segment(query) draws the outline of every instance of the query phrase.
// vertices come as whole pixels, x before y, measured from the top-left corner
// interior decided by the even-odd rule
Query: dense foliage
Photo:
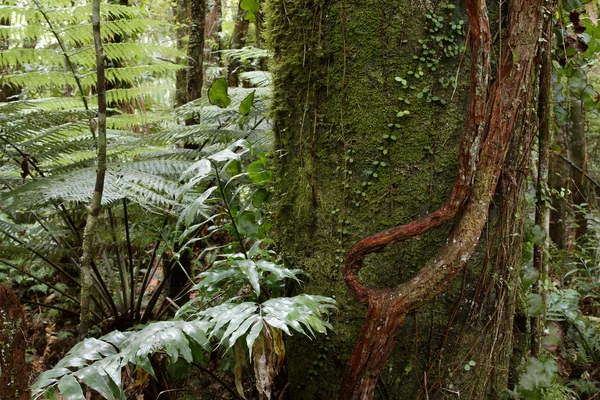
[[[271,79],[265,62],[272,54],[262,46],[262,8],[257,0],[207,2],[221,28],[205,39],[205,96],[173,108],[177,73],[186,70],[186,52],[177,33],[172,5],[158,0],[150,4],[102,3],[101,30],[104,43],[108,109],[108,166],[92,261],[92,338],[74,341],[79,316],[83,230],[96,175],[97,69],[90,18],[91,6],[85,2],[54,0],[6,1],[0,7],[0,278],[13,287],[32,316],[30,359],[37,378],[31,389],[34,398],[84,399],[92,390],[107,398],[125,399],[143,392],[151,396],[172,389],[163,377],[201,382],[200,396],[210,396],[227,391],[232,398],[256,395],[267,398],[286,389],[276,385],[285,360],[284,336],[299,333],[312,338],[333,328],[327,319],[336,307],[333,298],[299,293],[307,274],[285,263],[275,242],[272,187],[278,184],[269,167],[278,153],[272,149],[269,99]],[[597,204],[599,101],[596,66],[600,43],[597,7],[591,1],[563,0],[555,16],[554,61],[553,88],[553,167],[549,181],[536,184],[540,169],[531,169],[519,313],[527,319],[528,334],[543,326],[542,349],[523,356],[503,397],[519,399],[592,399],[600,389],[600,208]],[[447,58],[460,56],[465,50],[458,38],[465,21],[449,19],[456,7],[444,2],[440,10],[426,15],[430,36],[420,41],[419,68],[395,80],[408,89],[408,78],[418,79],[424,69],[435,71],[439,62],[436,52]],[[534,221],[534,213],[543,203],[555,212],[551,224],[564,226],[561,236]],[[399,97],[395,118],[383,124],[399,130],[409,101]],[[447,103],[425,87],[417,97],[431,103]],[[543,268],[534,263],[534,247],[539,246],[546,256]],[[579,126],[587,139],[581,152],[574,137]],[[359,208],[365,193],[358,190],[352,204]],[[457,85],[448,79],[439,82],[445,90]],[[212,387],[198,374],[206,374],[219,388]],[[444,37],[438,30],[447,25],[451,33]],[[540,147],[531,152],[534,160],[540,157]],[[232,44],[241,35],[243,46]],[[396,142],[396,134],[382,137]],[[472,360],[464,369],[477,368]]]

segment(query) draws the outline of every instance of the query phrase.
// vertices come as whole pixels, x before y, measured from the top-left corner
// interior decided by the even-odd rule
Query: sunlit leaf
[[[249,114],[254,101],[255,91],[253,91],[240,103],[239,110],[242,115],[245,116]]]
[[[221,108],[225,108],[230,105],[232,100],[228,95],[228,84],[226,78],[219,78],[212,83],[208,90],[208,96],[210,103],[216,105]]]
[[[240,4],[240,8],[244,10],[254,14],[254,13],[258,12],[259,8],[259,1],[257,0],[241,0]]]

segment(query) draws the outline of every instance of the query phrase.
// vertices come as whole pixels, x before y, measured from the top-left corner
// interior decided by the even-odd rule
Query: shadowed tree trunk
[[[506,387],[514,341],[515,281],[520,263],[524,177],[536,124],[535,104],[538,49],[545,19],[550,19],[541,0],[511,0],[501,11],[480,1],[433,2],[385,1],[309,1],[293,5],[283,0],[270,0],[266,8],[269,41],[274,51],[276,148],[282,152],[276,166],[282,195],[277,223],[283,252],[289,263],[308,271],[312,277],[308,290],[334,296],[341,305],[330,343],[309,344],[297,339],[289,343],[290,394],[292,399],[372,399],[376,392],[393,399],[438,398],[456,395],[473,399],[494,398]],[[468,61],[460,64],[461,52],[448,53],[448,43],[437,49],[435,35],[448,34],[442,21],[469,20]],[[344,277],[357,300],[368,307],[367,314],[348,295]],[[444,83],[459,78],[456,93]],[[502,46],[491,41],[501,30]],[[465,36],[453,40],[460,48]],[[341,382],[341,389],[331,387],[333,382]],[[413,238],[399,246],[386,246]]]
[[[568,153],[567,141],[565,139],[566,129],[561,129],[556,132],[554,139],[554,143],[560,148],[560,153],[553,153],[549,178],[549,187],[556,192],[552,197],[552,206],[550,212],[550,237],[554,245],[560,250],[566,250],[568,246],[568,230],[567,228],[568,222],[571,218],[568,203],[569,197],[568,192],[570,185],[569,178],[570,170],[569,166],[561,156]]]
[[[188,55],[187,86],[185,98],[178,98],[178,102],[186,103],[200,98],[202,93],[204,74],[204,42],[206,10],[206,0],[191,0],[190,5],[190,36],[188,46]],[[189,294],[186,288],[192,273],[190,249],[182,249],[181,243],[175,243],[175,251],[181,252],[180,260],[170,259],[166,266],[166,275],[170,278],[167,295],[181,305],[189,300]],[[191,143],[183,146],[189,149],[199,149],[199,144]],[[192,119],[185,121],[186,125],[192,125],[199,122]]]
[[[0,285],[0,399],[23,400],[29,399],[30,395],[29,390],[29,376],[25,356],[27,345],[25,334],[25,314],[23,309],[17,298],[10,288]]]
[[[177,23],[176,33],[177,39],[177,49],[182,51],[187,47],[183,38],[189,34],[189,21],[188,4],[187,0],[178,0],[174,7],[176,23]],[[176,72],[176,83],[175,106],[181,106],[187,102],[187,69],[181,69]],[[182,58],[179,62],[185,65],[189,65],[186,59],[182,57]]]
[[[189,67],[187,78],[187,101],[191,101],[201,97],[203,85],[203,71],[204,49],[204,33],[206,10],[206,0],[190,0],[190,37],[188,47]]]
[[[584,116],[582,106],[579,100],[571,101],[568,120],[566,127],[567,133],[567,139],[569,143],[569,159],[580,169],[571,168],[571,174],[573,198],[572,199],[574,205],[582,205],[589,202],[590,195],[589,186],[584,176],[587,169],[587,156],[586,135],[584,121]],[[576,240],[585,235],[587,229],[585,216],[585,212],[580,212],[575,209],[575,218],[576,226],[574,239]]]
[[[2,84],[0,87],[0,103],[4,102],[17,100],[16,95],[20,94],[20,88],[10,85],[6,85]],[[0,39],[0,51],[8,49],[9,45],[9,39],[5,37]],[[0,27],[6,26],[10,26],[10,19],[0,18]],[[1,72],[8,72],[6,71],[0,71]]]
[[[230,40],[229,47],[231,49],[239,49],[245,46],[249,27],[249,21],[243,18],[245,11],[240,7],[238,6],[235,21],[234,29]],[[231,59],[228,64],[227,68],[228,78],[228,85],[231,87],[235,87],[239,86],[239,70],[241,66],[241,62],[237,59]]]

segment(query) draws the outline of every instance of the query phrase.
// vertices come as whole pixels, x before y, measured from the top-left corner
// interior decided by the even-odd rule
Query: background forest
[[[142,1],[2,0],[0,4],[0,399],[429,399],[429,398],[597,399],[600,392],[600,210],[595,192],[600,188],[598,55],[600,51],[599,2],[586,0],[535,1],[541,16],[531,72],[521,83],[523,97],[504,95],[518,105],[469,253],[448,275],[427,275],[429,258],[436,264],[445,243],[468,237],[459,229],[477,190],[457,204],[454,214],[413,234],[403,232],[445,208],[458,171],[478,170],[464,155],[464,142],[475,154],[487,155],[467,127],[486,112],[493,114],[493,98],[480,115],[474,108],[485,103],[483,81],[477,79],[478,51],[487,44],[477,41],[475,22],[489,17],[484,1],[161,0]],[[489,89],[506,78],[499,72],[525,55],[515,47],[514,12],[528,0],[489,1],[490,48],[483,70],[490,69]],[[373,292],[391,296],[409,289],[414,296],[403,294],[407,307],[397,313]],[[368,351],[369,339],[380,339],[378,318],[398,320],[387,338]],[[381,353],[368,361],[354,359],[361,350]],[[416,276],[435,283],[435,289],[419,287]],[[370,240],[391,235],[394,238],[369,247]],[[414,237],[417,239],[382,251],[388,245]],[[510,114],[510,106],[500,106],[501,113]]]

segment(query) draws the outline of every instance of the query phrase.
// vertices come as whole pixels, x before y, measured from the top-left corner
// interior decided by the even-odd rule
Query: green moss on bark
[[[435,72],[424,68],[425,75],[418,80],[410,76],[423,62],[413,59],[423,51],[419,40],[428,37],[426,14],[446,3],[439,1],[378,0],[304,1],[269,0],[266,5],[268,40],[275,53],[272,69],[275,76],[273,114],[275,125],[275,146],[281,156],[277,159],[276,176],[280,197],[276,225],[279,242],[287,262],[308,272],[311,278],[305,286],[305,291],[335,297],[339,303],[339,315],[331,320],[334,327],[330,342],[321,337],[314,341],[297,338],[288,342],[288,364],[292,399],[332,399],[337,397],[340,380],[363,322],[366,309],[351,296],[343,280],[341,260],[350,246],[362,237],[425,215],[440,206],[448,194],[456,175],[457,151],[463,132],[468,103],[468,55],[460,68],[458,89],[443,88],[438,79],[454,79],[459,69],[460,55],[443,60]],[[383,387],[392,399],[414,399],[419,388],[418,379],[439,350],[449,317],[461,299],[462,281],[458,279],[451,283],[445,293],[407,318],[400,339],[382,377]],[[450,227],[446,226],[367,260],[361,277],[373,286],[393,287],[406,280],[425,264],[446,238]],[[415,95],[428,86],[434,95],[444,99],[448,104],[429,103]],[[450,17],[466,20],[462,3],[457,1]],[[396,77],[407,79],[416,89],[404,89]],[[410,110],[410,115],[397,118],[397,110]],[[476,280],[477,272],[471,271],[466,278]],[[410,104],[399,102],[398,97],[409,100]],[[457,319],[468,311],[459,309]],[[455,44],[464,45],[464,36]],[[398,122],[401,127],[387,127]],[[474,284],[465,291],[474,291]]]

